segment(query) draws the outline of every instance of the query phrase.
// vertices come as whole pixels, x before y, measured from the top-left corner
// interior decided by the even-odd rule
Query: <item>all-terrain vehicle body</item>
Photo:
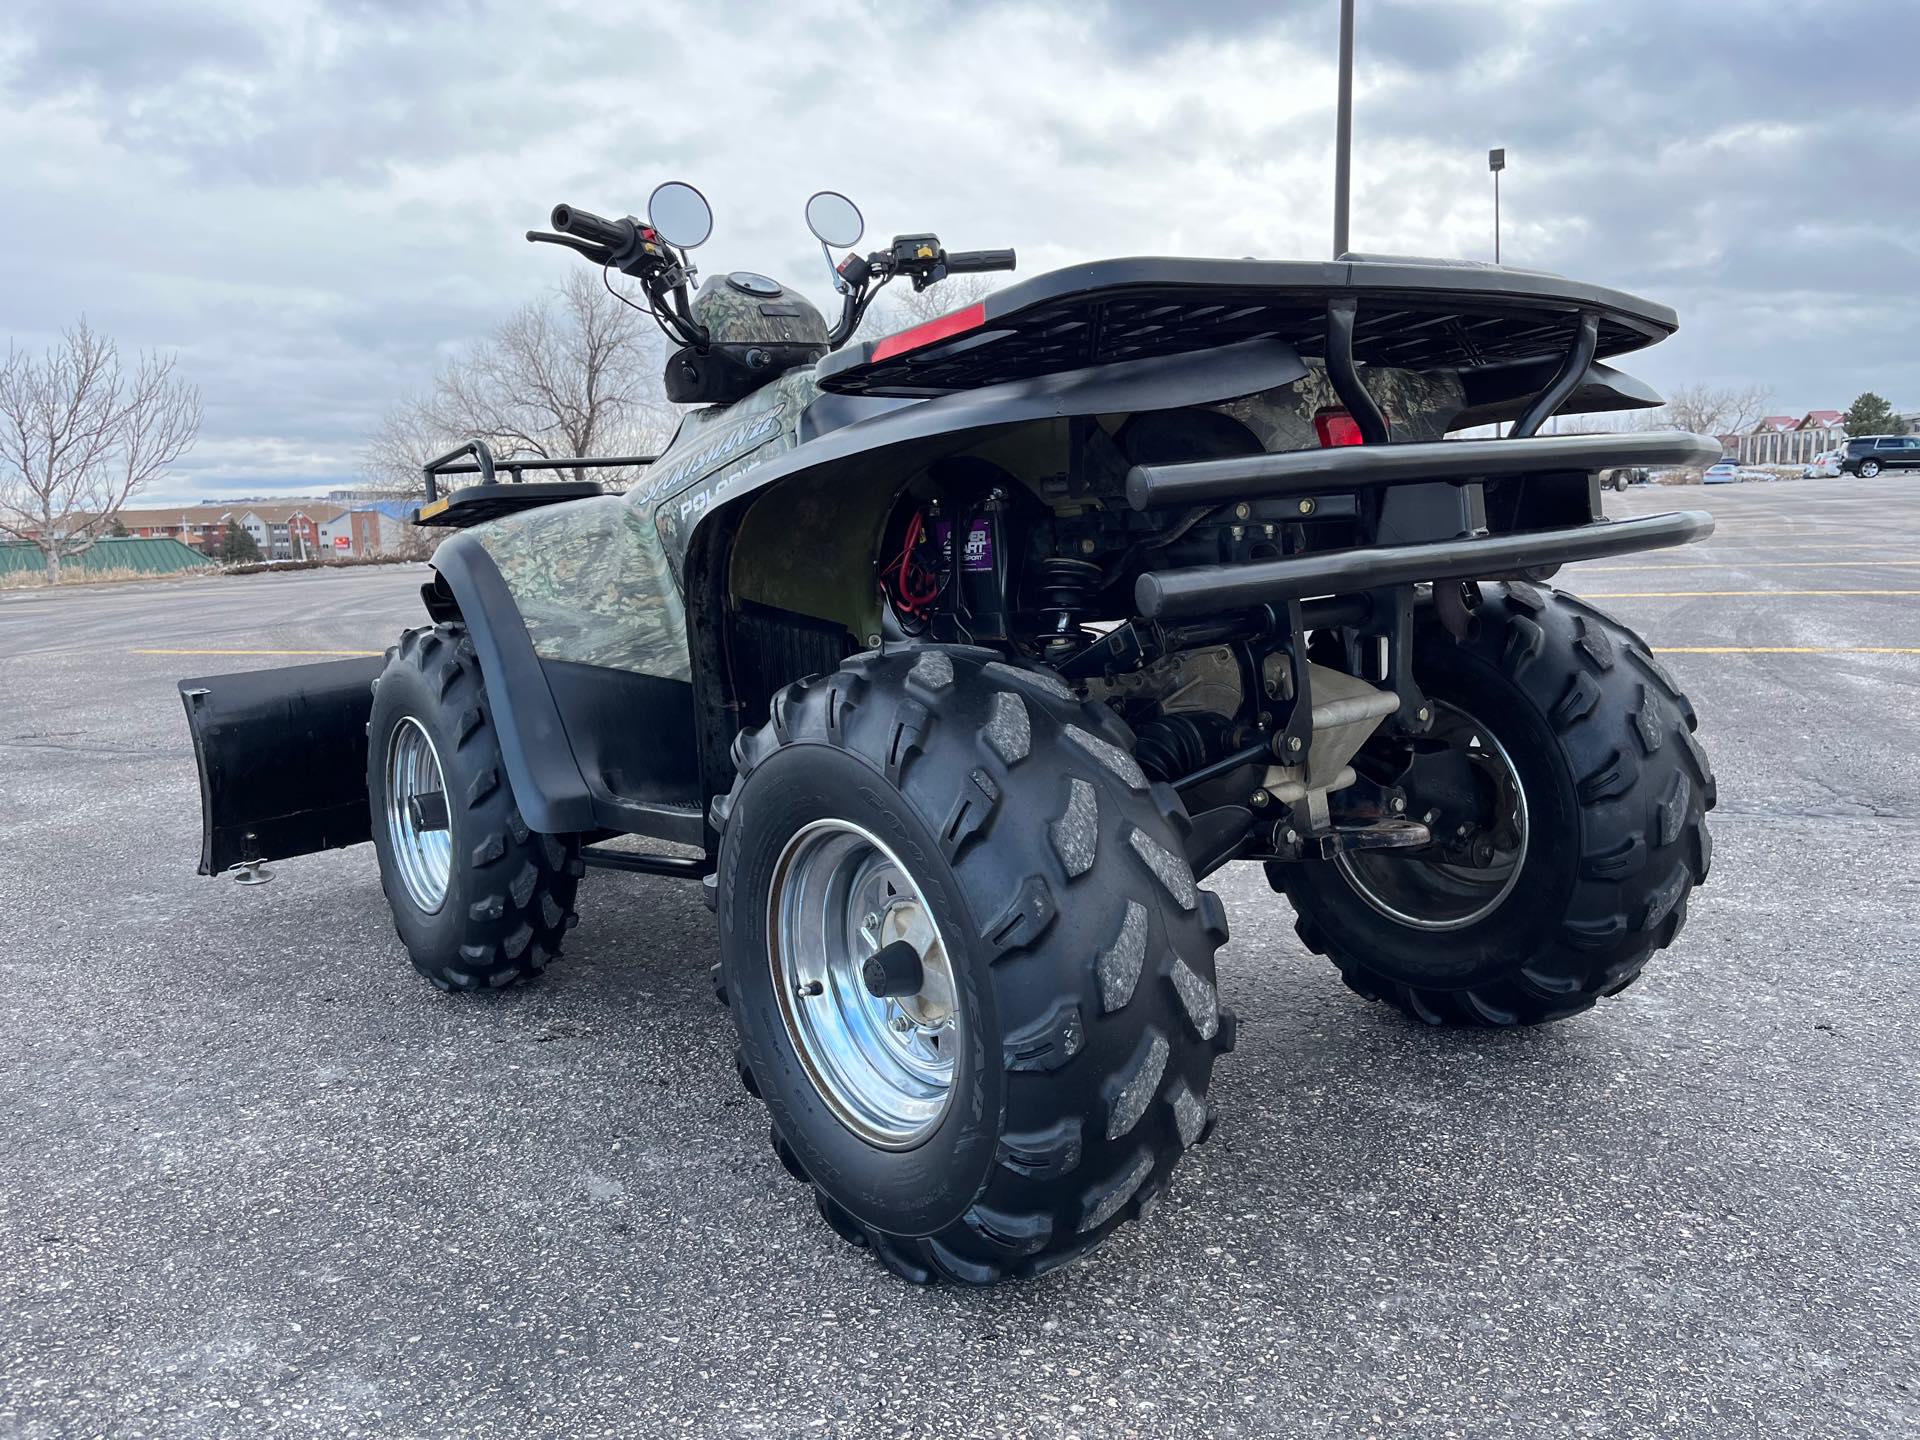
[[[1548,581],[1559,564],[1691,541],[1711,530],[1701,513],[1606,520],[1597,477],[1611,469],[1705,464],[1718,445],[1687,434],[1538,435],[1547,416],[1657,405],[1654,393],[1604,362],[1675,330],[1662,306],[1534,271],[1358,255],[1320,264],[1160,258],[1104,260],[1041,275],[899,335],[854,336],[878,285],[1012,264],[1011,251],[961,255],[920,234],[836,265],[837,323],[771,279],[738,271],[693,292],[687,254],[710,220],[695,191],[663,186],[643,222],[556,209],[552,239],[641,281],[646,305],[682,347],[668,362],[668,395],[696,407],[625,494],[598,494],[593,460],[540,464],[474,444],[430,466],[418,522],[457,530],[435,553],[425,618],[385,657],[181,682],[201,764],[207,874],[372,839],[402,940],[427,978],[453,990],[507,985],[558,955],[587,865],[700,881],[720,921],[716,992],[733,1012],[742,1081],[768,1105],[780,1161],[815,1190],[828,1223],[904,1277],[982,1283],[1060,1264],[1153,1204],[1180,1154],[1212,1129],[1209,1077],[1236,1032],[1214,980],[1227,918],[1201,880],[1232,860],[1256,860],[1351,987],[1425,1022],[1507,1026],[1562,1018],[1626,987],[1680,929],[1690,889],[1706,878],[1713,783],[1690,706],[1636,634]],[[853,207],[826,193],[808,206],[815,233],[843,251],[860,237]],[[676,842],[673,854],[606,848],[616,834]]]

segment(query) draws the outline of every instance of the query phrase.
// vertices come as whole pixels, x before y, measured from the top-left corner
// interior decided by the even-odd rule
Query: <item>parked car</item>
[[[1869,478],[1879,474],[1884,469],[1920,469],[1920,437],[1879,435],[1848,439],[1840,466],[1843,472]]]
[[[1601,488],[1623,491],[1631,485],[1642,485],[1650,483],[1649,471],[1641,467],[1628,467],[1603,472],[1601,476]]]
[[[1841,465],[1845,452],[1840,448],[1819,453],[1802,469],[1802,478],[1835,478],[1841,473]]]
[[[1702,483],[1709,484],[1738,483],[1747,477],[1741,466],[1733,459],[1722,459],[1706,469]]]

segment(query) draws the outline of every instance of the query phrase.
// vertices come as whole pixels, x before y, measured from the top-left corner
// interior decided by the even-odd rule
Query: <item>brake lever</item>
[[[603,265],[611,264],[614,251],[609,247],[576,237],[559,233],[528,230],[525,234],[526,241],[533,243],[552,243],[573,249],[595,263]]]

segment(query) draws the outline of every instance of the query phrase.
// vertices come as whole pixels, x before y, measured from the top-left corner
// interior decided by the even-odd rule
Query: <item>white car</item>
[[[1840,463],[1844,453],[1837,449],[1819,453],[1803,469],[1801,478],[1836,478],[1841,474]]]
[[[1709,484],[1739,483],[1746,478],[1741,466],[1735,460],[1724,459],[1708,467],[1703,476],[1702,483]]]

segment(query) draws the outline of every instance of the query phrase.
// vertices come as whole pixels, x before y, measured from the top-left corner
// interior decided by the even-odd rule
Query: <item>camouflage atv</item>
[[[677,183],[656,191],[645,222],[557,207],[547,241],[627,275],[672,341],[666,393],[687,408],[674,441],[623,494],[602,494],[591,472],[634,456],[540,465],[473,444],[429,466],[418,524],[452,528],[422,594],[428,619],[379,662],[349,661],[182,682],[204,788],[203,872],[258,878],[260,862],[371,840],[401,939],[426,978],[455,991],[504,987],[556,958],[592,865],[696,880],[720,919],[716,991],[733,1013],[741,1081],[768,1106],[779,1161],[813,1188],[829,1225],[905,1279],[982,1283],[1035,1274],[1084,1253],[1160,1197],[1181,1154],[1212,1131],[1211,1070],[1236,1037],[1215,980],[1227,916],[1202,880],[1231,861],[1256,861],[1351,989],[1431,1025],[1510,1026],[1564,1019],[1625,988],[1676,934],[1708,864],[1713,781],[1689,704],[1637,634],[1547,582],[1561,563],[1695,541],[1712,528],[1698,512],[1607,521],[1597,478],[1613,468],[1707,464],[1718,443],[1673,433],[1539,436],[1547,416],[1657,405],[1653,392],[1603,361],[1671,334],[1671,310],[1536,271],[1365,255],[1320,264],[1140,257],[1070,266],[884,339],[854,338],[882,286],[1014,266],[1012,251],[955,253],[924,233],[861,256],[859,211],[829,192],[807,206],[841,300],[835,324],[778,281],[742,271],[697,281],[688,253],[712,227],[704,199]],[[604,845],[621,834],[674,843],[648,852]]]

